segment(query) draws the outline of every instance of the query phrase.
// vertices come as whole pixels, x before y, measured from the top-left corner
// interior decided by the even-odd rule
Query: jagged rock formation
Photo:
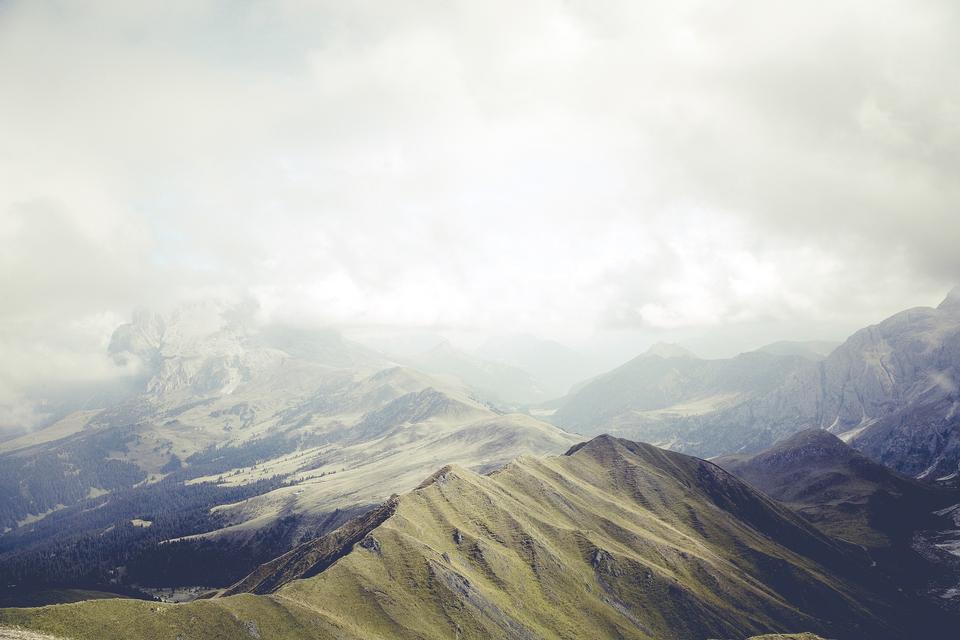
[[[760,352],[747,353],[728,360],[700,360],[642,357],[590,382],[570,395],[555,413],[556,424],[588,432],[609,431],[658,443],[702,456],[758,451],[797,431],[816,426],[842,436],[864,454],[906,474],[929,479],[946,478],[957,472],[960,452],[960,288],[953,290],[937,308],[918,307],[897,314],[876,325],[859,330],[822,360]]]
[[[185,305],[176,309],[166,318],[154,312],[138,310],[130,323],[122,325],[115,330],[108,348],[109,354],[120,364],[135,360],[147,375],[146,392],[157,396],[186,390],[196,394],[231,393],[239,386],[272,374],[287,360],[293,358],[328,368],[374,370],[383,368],[390,363],[386,358],[359,345],[345,340],[335,331],[322,329],[310,331],[285,327],[255,327],[251,310],[214,301],[205,301]]]

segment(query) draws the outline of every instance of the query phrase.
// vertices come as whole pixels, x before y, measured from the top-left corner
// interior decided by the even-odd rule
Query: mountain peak
[[[449,480],[457,478],[461,478],[468,473],[460,466],[453,464],[446,464],[428,477],[415,488],[420,489],[424,489],[432,485],[437,484],[442,485]]]
[[[770,463],[774,461],[779,465],[789,462],[793,464],[810,464],[816,462],[847,460],[858,455],[856,451],[836,436],[822,429],[815,427],[804,430],[776,443],[768,449],[755,455],[755,460]]]
[[[960,313],[960,284],[952,288],[942,302],[936,307],[940,310],[956,313]]]
[[[768,450],[748,456],[727,456],[714,460],[720,466],[773,498],[789,505],[830,534],[869,547],[889,547],[897,538],[897,522],[921,517],[935,509],[941,499],[935,489],[926,487],[870,460],[829,432],[814,427],[798,433],[777,443]]]
[[[699,356],[675,343],[661,342],[657,342],[650,347],[647,351],[643,353],[641,357],[657,356],[665,359],[672,358],[684,358],[697,359]]]
[[[618,439],[608,434],[600,434],[589,440],[578,443],[569,448],[563,455],[566,456],[571,456],[586,448],[598,448],[605,447],[609,448],[615,446]]]
[[[775,445],[774,448],[792,448],[811,445],[840,448],[850,448],[842,440],[835,435],[821,428],[814,427],[799,432]]]

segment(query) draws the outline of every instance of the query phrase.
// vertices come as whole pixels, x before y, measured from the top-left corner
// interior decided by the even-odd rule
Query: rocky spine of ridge
[[[302,544],[274,560],[259,567],[244,579],[221,592],[221,596],[233,595],[243,593],[265,594],[274,592],[292,580],[306,578],[319,574],[339,559],[351,551],[356,544],[362,544],[368,534],[395,513],[400,498],[394,494],[387,502],[365,514],[353,518],[334,531],[320,538]]]

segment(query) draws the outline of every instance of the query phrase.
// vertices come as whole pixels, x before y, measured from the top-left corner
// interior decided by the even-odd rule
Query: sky
[[[835,0],[828,2],[517,0],[384,2],[167,0],[163,2],[1,0],[0,16],[0,423],[30,420],[14,401],[32,383],[118,375],[103,353],[112,330],[139,307],[168,309],[185,300],[215,298],[255,300],[263,321],[340,327],[348,331],[435,331],[477,342],[485,335],[524,332],[625,359],[654,340],[677,340],[708,357],[728,356],[776,339],[837,339],[910,305],[935,305],[960,278],[960,5],[950,0]]]

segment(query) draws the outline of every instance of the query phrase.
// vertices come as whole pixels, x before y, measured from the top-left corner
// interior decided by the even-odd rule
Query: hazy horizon
[[[210,1],[156,5],[103,1],[73,5],[55,2],[4,2],[0,12],[0,424],[26,420],[23,395],[33,385],[109,378],[118,374],[105,352],[112,331],[141,306],[166,310],[197,298],[254,302],[259,322],[337,328],[349,336],[439,334],[468,350],[497,335],[528,334],[561,342],[612,367],[659,341],[677,342],[705,357],[726,357],[778,340],[842,340],[855,330],[912,306],[935,306],[960,278],[960,155],[960,85],[948,80],[960,59],[960,6],[944,1],[840,2],[814,6],[715,2],[594,3],[569,1],[393,4],[271,1],[239,4]]]

